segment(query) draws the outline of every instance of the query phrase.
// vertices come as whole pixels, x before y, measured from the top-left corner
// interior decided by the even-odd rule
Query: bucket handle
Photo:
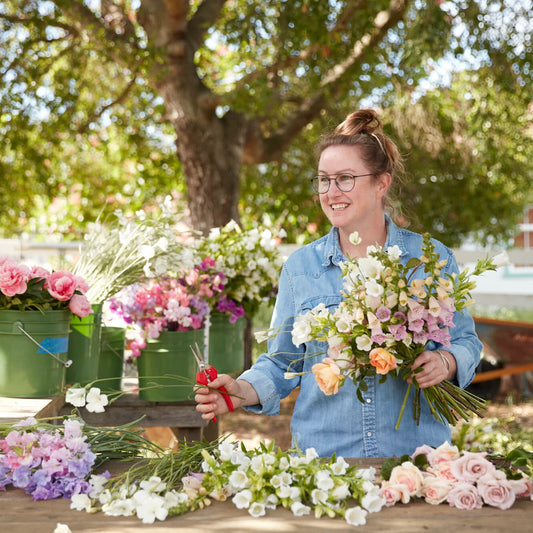
[[[66,369],[72,365],[72,360],[63,361],[56,355],[51,352],[37,341],[27,332],[23,328],[21,322],[15,322],[15,326],[25,335],[33,342],[48,354],[65,366]]]

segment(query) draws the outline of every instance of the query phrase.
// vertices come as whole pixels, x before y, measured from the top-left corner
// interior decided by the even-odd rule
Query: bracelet
[[[436,353],[440,356],[444,366],[445,366],[447,372],[448,371],[449,373],[450,368],[450,364],[448,360],[444,355],[441,350],[436,350]]]

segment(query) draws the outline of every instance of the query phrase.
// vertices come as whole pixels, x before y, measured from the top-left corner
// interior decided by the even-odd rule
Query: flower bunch
[[[424,395],[435,418],[455,424],[459,417],[469,419],[473,413],[479,414],[484,405],[482,400],[445,380],[437,385],[420,390],[410,366],[431,340],[442,348],[450,346],[450,328],[454,327],[454,313],[473,303],[470,293],[476,283],[470,278],[488,270],[495,270],[499,264],[500,258],[480,260],[471,274],[467,268],[457,275],[441,273],[447,260],[441,260],[430,237],[424,235],[421,258],[411,258],[405,265],[401,261],[402,252],[397,245],[387,249],[377,246],[368,247],[367,256],[356,260],[349,259],[341,265],[344,282],[342,294],[343,300],[335,310],[329,311],[323,303],[295,319],[292,331],[293,342],[296,346],[312,340],[328,342],[327,357],[312,368],[319,386],[325,394],[335,394],[347,379],[352,379],[357,388],[357,396],[363,401],[361,392],[366,390],[365,377],[381,375],[383,381],[390,377],[413,378],[416,389],[414,415],[418,421],[420,410],[420,391]],[[411,386],[409,384],[396,426],[399,426]],[[351,234],[352,242],[359,242],[358,234]],[[289,378],[295,374],[287,373]]]
[[[30,419],[21,422],[0,441],[0,489],[4,490],[9,484],[22,489],[36,500],[45,500],[60,497],[70,497],[74,494],[83,493],[89,491],[89,484],[86,479],[90,473],[96,458],[82,430],[82,423],[74,419],[66,419],[63,423],[63,430],[38,427],[35,419]]]
[[[381,473],[383,480],[379,491],[389,507],[398,502],[407,503],[414,497],[424,498],[425,502],[436,505],[445,502],[459,509],[474,509],[487,505],[504,509],[510,508],[517,498],[529,497],[533,499],[531,469],[528,476],[517,468],[508,472],[497,468],[486,452],[460,452],[458,448],[446,442],[437,448],[425,445],[416,449],[413,455],[390,460],[388,464],[384,464]]]
[[[84,276],[89,282],[91,286],[86,295],[92,304],[102,303],[125,287],[137,282],[142,277],[152,277],[166,272],[172,264],[186,264],[192,260],[192,255],[184,244],[193,235],[190,230],[177,232],[175,225],[175,216],[172,212],[171,197],[167,196],[161,207],[161,213],[149,215],[143,210],[136,212],[134,216],[127,216],[119,211],[115,211],[115,218],[111,221],[97,221],[88,233],[89,237],[81,249],[79,258],[74,267],[74,273]]]
[[[0,257],[0,309],[9,309],[22,311],[27,310],[64,310],[68,309],[74,314],[80,317],[85,317],[92,312],[90,304],[86,294],[89,289],[87,282],[82,277],[63,270],[51,272],[44,268],[37,266],[31,267],[16,262],[6,257]]]
[[[226,293],[228,297],[244,307],[247,316],[253,316],[262,301],[271,298],[276,294],[279,275],[282,265],[283,259],[277,247],[284,234],[282,230],[275,236],[270,228],[255,228],[248,230],[243,230],[235,221],[231,221],[222,228],[212,228],[208,236],[198,239],[195,245],[197,251],[201,257],[209,257],[215,260],[217,269],[226,275]]]
[[[72,496],[71,508],[92,512],[99,510],[114,516],[135,514],[146,523],[206,507],[214,500],[223,501],[231,497],[234,504],[255,517],[263,516],[267,510],[281,506],[290,509],[296,517],[314,512],[316,518],[325,515],[330,517],[341,516],[351,525],[366,524],[367,513],[380,511],[385,501],[379,494],[379,487],[374,484],[375,468],[359,469],[349,466],[343,458],[320,459],[314,450],[283,452],[272,443],[267,448],[263,443],[259,448],[248,450],[233,443],[222,441],[213,446],[205,444],[186,449],[182,454],[192,455],[193,463],[187,462],[191,471],[178,479],[176,457],[167,454],[106,482],[99,494]],[[202,473],[194,473],[194,463],[200,451]],[[184,458],[180,456],[181,463],[185,464]],[[350,501],[356,504],[349,508]]]

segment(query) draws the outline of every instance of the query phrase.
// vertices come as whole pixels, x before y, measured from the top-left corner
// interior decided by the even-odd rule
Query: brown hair
[[[333,131],[322,138],[318,146],[319,155],[328,147],[338,145],[350,145],[360,147],[363,160],[367,163],[371,171],[378,175],[387,172],[394,178],[395,174],[403,171],[402,158],[394,142],[383,133],[382,122],[373,109],[362,109],[351,113]]]

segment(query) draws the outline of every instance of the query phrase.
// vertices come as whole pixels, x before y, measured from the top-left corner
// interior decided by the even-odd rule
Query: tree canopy
[[[0,131],[4,149],[0,155],[4,208],[0,214],[0,226],[5,236],[37,228],[43,214],[57,213],[57,230],[77,237],[102,209],[154,207],[163,195],[172,192],[180,210],[189,209],[192,224],[202,231],[240,217],[245,224],[265,218],[283,219],[292,239],[304,241],[328,227],[308,186],[316,164],[313,147],[320,135],[357,107],[379,108],[387,128],[406,156],[407,177],[395,190],[399,220],[412,229],[429,231],[451,246],[473,237],[483,242],[511,237],[529,194],[533,165],[531,89],[532,28],[530,0],[463,1],[415,0],[262,0],[9,0],[0,2]]]

